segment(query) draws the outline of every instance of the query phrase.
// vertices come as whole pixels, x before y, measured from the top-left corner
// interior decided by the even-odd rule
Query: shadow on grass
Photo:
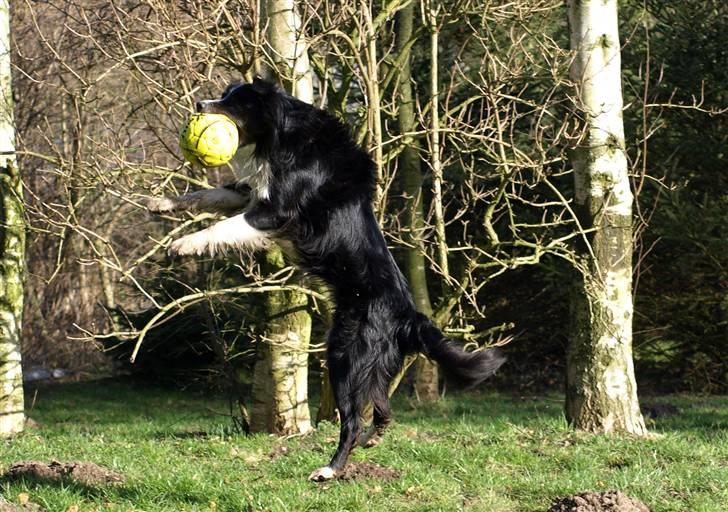
[[[83,423],[100,426],[128,424],[132,421],[152,418],[178,420],[181,415],[192,412],[197,416],[215,416],[211,408],[217,406],[215,397],[205,396],[195,392],[187,392],[140,383],[128,378],[113,379],[109,378],[92,381],[75,383],[44,383],[26,387],[26,404],[30,404],[26,414],[42,424]],[[220,409],[224,410],[224,401],[220,399]]]
[[[428,404],[419,404],[401,396],[395,403],[395,418],[418,423],[432,422],[436,423],[455,422],[473,428],[488,424],[512,424],[524,427],[541,426],[545,423],[568,430],[563,408],[563,397],[554,393],[543,395],[508,395],[476,391],[450,395],[448,399]],[[708,436],[723,435],[728,431],[728,396],[661,395],[641,397],[642,410],[650,430],[661,431],[690,431]]]
[[[180,431],[176,432],[164,431],[160,431],[153,434],[153,437],[158,440],[177,440],[200,439],[207,439],[213,437],[218,437],[217,434],[201,430],[199,431]]]
[[[660,431],[674,431],[693,432],[710,436],[717,435],[724,435],[728,430],[728,397],[722,396],[705,397],[701,396],[677,395],[673,396],[650,397],[643,400],[643,407],[649,429]]]
[[[43,424],[125,425],[152,418],[177,423],[187,414],[192,414],[198,418],[217,416],[213,409],[226,410],[226,402],[194,392],[187,392],[138,383],[130,379],[104,379],[90,382],[39,385],[27,390],[29,404],[35,404],[29,415]],[[527,427],[548,422],[555,426],[566,425],[563,413],[563,396],[556,393],[541,395],[510,395],[488,391],[450,392],[445,399],[432,404],[419,404],[399,391],[393,401],[394,418],[404,422],[459,423],[475,427],[490,423],[513,424]],[[663,395],[641,397],[649,428],[659,431],[670,430],[703,432],[707,434],[728,429],[728,396]],[[158,430],[150,434],[155,439],[194,439],[229,435],[236,433],[222,423],[210,428],[170,431]],[[651,415],[648,410],[674,408],[674,413]]]

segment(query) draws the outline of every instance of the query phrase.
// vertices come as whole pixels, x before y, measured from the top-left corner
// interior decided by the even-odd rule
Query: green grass
[[[325,424],[310,436],[280,440],[265,435],[247,436],[230,434],[225,401],[187,393],[137,387],[121,382],[102,381],[39,388],[37,394],[29,393],[30,416],[39,424],[12,441],[0,441],[0,471],[16,460],[93,461],[123,474],[127,480],[120,486],[89,487],[67,482],[0,482],[0,495],[13,502],[21,492],[51,512],[64,511],[75,505],[81,511],[242,511],[246,510],[303,511],[545,511],[553,498],[585,491],[617,489],[642,500],[654,511],[728,511],[728,397],[661,397],[658,401],[676,404],[680,413],[650,422],[651,431],[660,435],[650,439],[590,436],[573,433],[563,420],[559,395],[524,399],[497,394],[452,395],[435,405],[415,409],[404,399],[395,400],[396,421],[381,446],[354,452],[352,460],[372,462],[400,470],[400,479],[388,481],[368,479],[315,485],[305,479],[312,470],[328,460],[336,443],[337,427]]]

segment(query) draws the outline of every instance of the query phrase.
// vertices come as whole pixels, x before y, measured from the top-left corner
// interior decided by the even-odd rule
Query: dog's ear
[[[255,76],[252,83],[252,90],[261,95],[268,95],[278,92],[277,86],[273,83],[259,76]]]

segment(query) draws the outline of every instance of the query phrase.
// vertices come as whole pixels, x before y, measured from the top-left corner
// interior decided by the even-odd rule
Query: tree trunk
[[[308,300],[307,295],[292,291],[283,291],[266,294],[266,309],[268,313],[266,339],[259,343],[258,358],[254,369],[253,400],[251,426],[251,432],[268,432],[284,435],[308,432],[311,428],[307,389],[308,367],[308,352],[311,328],[311,318],[308,312]],[[275,272],[285,266],[283,254],[279,248],[273,248],[266,253],[267,271]]]
[[[409,246],[406,250],[406,272],[418,311],[432,317],[432,309],[428,291],[424,250],[422,239],[425,222],[423,213],[421,160],[419,142],[411,134],[417,131],[412,85],[411,64],[411,43],[415,10],[413,2],[397,12],[396,25],[396,48],[400,58],[401,66],[398,83],[398,130],[406,142],[406,146],[399,156],[399,167],[406,204]],[[434,401],[439,398],[438,385],[438,370],[435,364],[423,356],[419,356],[416,363],[415,391],[419,401]]]
[[[0,436],[7,436],[22,431],[24,424],[24,403],[21,361],[21,325],[23,309],[23,288],[25,245],[25,230],[23,214],[22,184],[16,161],[10,54],[10,16],[9,1],[3,0],[0,4],[0,93],[2,97],[0,101]]]
[[[339,421],[338,412],[330,380],[328,368],[323,368],[321,375],[321,387],[319,408],[316,417],[316,424],[325,421],[336,423]]]
[[[323,421],[328,421],[335,424],[339,421],[339,417],[329,373],[325,355],[322,355],[321,373],[320,380],[320,396],[319,407],[316,417],[316,425]],[[334,304],[328,300],[322,300],[319,304],[319,311],[325,326],[329,329],[333,320]],[[326,287],[322,284],[319,291],[324,295],[327,295]]]
[[[282,435],[308,432],[311,428],[310,413],[308,403],[308,352],[311,330],[311,318],[307,310],[308,300],[306,295],[291,291],[270,292],[266,297],[267,326],[265,339],[258,344],[257,359],[254,371],[253,402],[251,413],[251,431],[276,433]],[[304,101],[311,102],[313,98],[311,75],[304,36],[300,31],[300,20],[296,12],[293,0],[265,0],[263,19],[267,20],[267,48],[275,68],[271,71],[277,75],[287,90]],[[272,273],[285,267],[283,252],[277,246],[266,254],[267,270]]]
[[[631,288],[632,272],[632,196],[628,179],[622,116],[622,99],[620,75],[620,45],[618,35],[617,0],[572,0],[568,3],[572,50],[576,52],[570,73],[577,86],[577,98],[587,126],[585,135],[572,153],[575,179],[575,205],[583,229],[595,228],[583,255],[585,264],[572,301],[572,332],[567,358],[566,415],[575,428],[597,433],[623,432],[641,435],[647,433],[638,402],[632,357],[632,325],[633,309]]]
[[[295,0],[263,0],[263,20],[267,21],[266,46],[270,59],[274,65],[273,71],[290,94],[307,103],[313,103],[313,89],[312,74],[308,56],[305,36],[301,30],[301,20],[296,8]]]

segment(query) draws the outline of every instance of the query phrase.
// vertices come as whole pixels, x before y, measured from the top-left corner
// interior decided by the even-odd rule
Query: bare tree
[[[10,50],[10,1],[3,0],[0,4],[0,235],[0,437],[23,431],[25,417],[21,360],[21,347],[23,304],[23,282],[25,267],[25,230],[22,183],[16,159]]]
[[[582,268],[582,282],[578,284],[573,300],[572,317],[573,328],[568,352],[566,410],[568,418],[577,428],[593,432],[626,432],[642,436],[647,431],[639,407],[632,357],[632,202],[623,128],[618,9],[616,0],[576,0],[568,2],[572,50],[576,53],[570,72],[577,88],[577,100],[586,128],[572,154],[575,184],[575,201],[582,229],[590,231],[582,256],[586,262]]]
[[[230,313],[219,329],[245,341],[245,360],[252,351],[250,341],[261,336],[253,306],[264,306],[264,293],[297,291],[316,298],[317,292],[296,281],[289,267],[270,274],[249,258],[179,263],[165,258],[165,246],[182,232],[210,221],[210,214],[169,213],[162,221],[152,220],[142,205],[150,195],[174,194],[229,181],[225,167],[201,172],[184,163],[176,148],[177,130],[198,98],[218,94],[231,79],[250,78],[265,66],[275,67],[284,82],[300,81],[308,76],[272,44],[273,2],[264,16],[253,2],[170,2],[139,0],[132,2],[63,0],[60,4],[35,1],[23,3],[16,18],[27,36],[16,39],[24,89],[20,137],[27,187],[26,203],[32,224],[29,258],[35,271],[31,279],[43,293],[29,301],[31,328],[67,351],[45,350],[44,358],[62,352],[68,361],[80,345],[68,341],[69,334],[95,341],[144,342],[157,328],[193,314],[197,305],[209,300],[216,314]],[[495,320],[492,311],[496,300],[509,307],[508,293],[493,296],[490,288],[526,267],[557,262],[581,269],[586,266],[576,247],[592,232],[582,224],[564,190],[571,188],[571,168],[564,148],[581,135],[569,97],[568,54],[563,47],[562,1],[550,0],[503,2],[336,2],[313,0],[299,3],[300,25],[288,23],[297,37],[296,56],[308,55],[315,74],[313,101],[343,117],[358,142],[369,149],[378,169],[377,211],[394,254],[402,260],[414,246],[423,259],[435,321],[450,335],[475,345],[507,342],[514,323]],[[412,52],[412,79],[406,80],[400,56],[405,55],[393,20],[400,10],[412,7],[423,15],[423,24],[412,31],[410,42],[430,39],[429,52]],[[411,149],[419,156],[422,183],[403,202],[397,193]],[[144,320],[139,324],[114,323],[109,311],[115,310]],[[420,197],[419,225],[411,225],[411,199]],[[411,104],[415,123],[400,127],[399,118]],[[407,82],[411,87],[411,102],[401,100]],[[236,346],[219,352],[235,358]],[[196,332],[188,337],[205,340],[209,334]]]

